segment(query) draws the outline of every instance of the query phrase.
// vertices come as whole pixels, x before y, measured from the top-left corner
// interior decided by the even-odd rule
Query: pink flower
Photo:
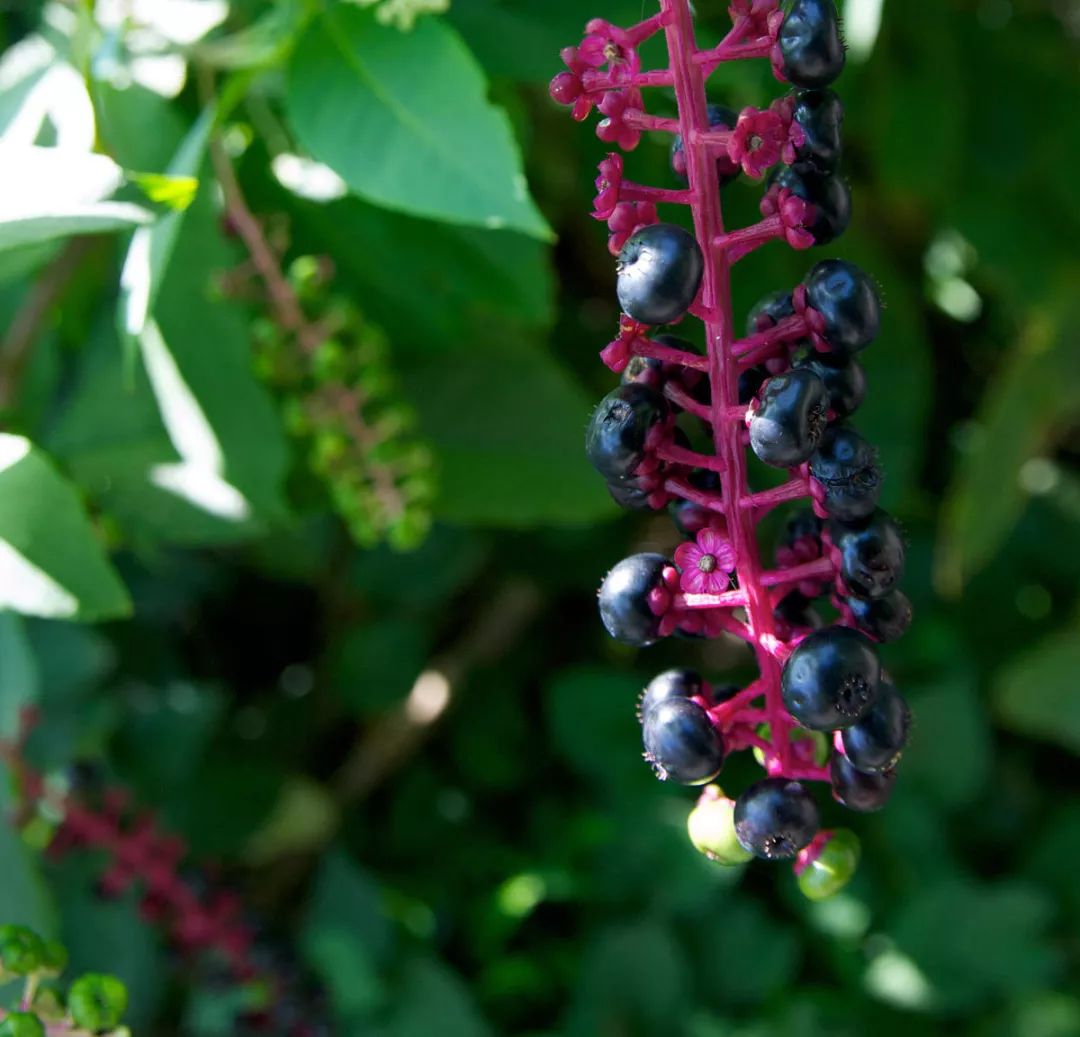
[[[729,7],[729,13],[733,23],[743,18],[749,21],[746,36],[761,36],[769,34],[769,18],[778,8],[779,0],[731,0]]]
[[[781,116],[776,111],[747,108],[742,111],[728,144],[728,154],[731,160],[741,166],[746,175],[755,178],[761,177],[766,170],[780,160],[782,151],[788,137],[787,129]]]
[[[700,594],[719,594],[730,588],[730,574],[735,570],[735,553],[730,541],[711,528],[707,528],[698,533],[696,542],[690,541],[684,543],[675,551],[674,562],[681,572],[680,584],[685,593]]]
[[[624,314],[620,317],[620,328],[618,337],[607,345],[600,353],[601,359],[608,368],[616,373],[621,373],[625,368],[633,355],[633,345],[636,339],[643,336],[647,330],[647,326],[636,322],[631,318]]]
[[[782,121],[786,137],[781,147],[781,160],[789,166],[794,164],[798,157],[797,151],[806,142],[806,135],[802,126],[794,120],[795,99],[794,95],[789,94],[774,101],[770,106],[770,110],[775,112]]]
[[[649,202],[619,202],[608,219],[610,233],[608,245],[610,253],[617,256],[628,239],[639,229],[660,222],[656,205]]]
[[[599,110],[606,116],[597,126],[597,137],[608,143],[615,143],[624,150],[629,151],[637,147],[641,137],[641,132],[627,124],[625,117],[628,112],[643,110],[640,89],[607,90],[598,106]]]
[[[590,65],[599,68],[605,64],[636,63],[637,58],[630,38],[624,30],[602,19],[593,19],[586,26],[587,33],[579,49],[581,59]]]
[[[618,153],[610,153],[599,163],[599,174],[595,182],[597,193],[594,202],[593,218],[607,221],[613,214],[618,202],[623,173],[623,159]]]

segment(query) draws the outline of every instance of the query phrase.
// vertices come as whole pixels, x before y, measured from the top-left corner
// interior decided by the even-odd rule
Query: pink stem
[[[716,454],[726,465],[721,488],[730,539],[735,553],[736,570],[759,665],[772,741],[765,751],[767,765],[783,769],[789,762],[789,730],[792,723],[783,705],[780,689],[781,666],[769,646],[779,641],[767,588],[762,585],[753,510],[738,506],[740,501],[749,495],[746,459],[739,424],[723,420],[726,412],[738,405],[737,379],[739,371],[733,348],[735,341],[730,282],[730,263],[725,251],[714,244],[724,232],[716,164],[708,149],[693,146],[696,136],[709,131],[704,76],[709,68],[738,50],[741,56],[749,56],[747,47],[720,47],[699,63],[688,0],[661,0],[662,11],[666,14],[665,29],[671,63],[690,188],[696,200],[692,206],[696,235],[706,257],[702,298],[711,318],[706,322],[706,338],[712,399],[712,427]],[[765,55],[772,47],[765,47],[755,45]]]
[[[741,607],[747,604],[748,598],[747,592],[740,588],[716,594],[678,594],[674,596],[674,608],[688,610]]]
[[[707,421],[711,418],[711,407],[696,400],[680,385],[672,380],[666,380],[664,387],[665,396],[688,413],[700,419]]]
[[[780,214],[775,214],[752,225],[732,231],[720,236],[714,243],[718,248],[727,249],[729,260],[732,264],[770,241],[785,237],[785,228]]]
[[[755,511],[758,517],[765,512],[783,503],[809,496],[811,491],[809,480],[805,475],[801,475],[777,487],[751,494],[747,494],[740,498],[739,505],[742,509]]]
[[[707,370],[708,358],[696,354],[670,347],[646,338],[639,338],[634,340],[631,348],[634,355],[672,363],[695,370]]]
[[[799,583],[805,580],[829,580],[835,575],[835,568],[830,558],[820,558],[801,565],[779,570],[767,571],[762,574],[762,581],[765,586],[772,587],[795,584]]]
[[[707,77],[720,63],[753,58],[770,57],[774,44],[771,38],[765,36],[743,43],[728,43],[724,41],[711,50],[697,52],[693,60],[699,65]]]
[[[717,457],[696,452],[672,443],[663,443],[656,446],[651,452],[660,459],[677,464],[719,472],[724,472],[723,462]]]
[[[626,201],[683,204],[690,204],[692,199],[690,192],[686,190],[668,189],[660,188],[623,181],[619,188],[619,201]]]
[[[744,356],[759,347],[767,344],[771,345],[797,340],[810,334],[811,330],[805,317],[795,315],[784,319],[770,328],[738,340],[731,345],[734,356]]]
[[[726,501],[718,500],[715,495],[699,489],[678,478],[668,478],[663,485],[665,490],[675,496],[722,515],[726,514],[727,508]]]
[[[614,89],[621,89],[627,87],[670,87],[672,83],[672,73],[666,69],[629,74],[616,71],[585,71],[581,78],[582,88],[588,93],[599,93]]]
[[[657,131],[675,134],[680,132],[678,120],[656,116],[634,109],[627,109],[623,114],[623,122],[631,128],[643,131]]]

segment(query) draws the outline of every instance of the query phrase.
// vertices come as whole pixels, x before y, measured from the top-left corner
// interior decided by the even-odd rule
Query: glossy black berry
[[[792,293],[780,290],[764,297],[751,309],[747,319],[747,334],[751,335],[769,329],[785,319],[794,315],[795,311]]]
[[[820,817],[817,805],[809,792],[798,782],[782,778],[767,778],[749,787],[737,799],[734,814],[736,837],[743,848],[757,857],[770,860],[790,859],[811,842],[820,827]]]
[[[907,703],[887,677],[883,677],[880,683],[878,698],[873,707],[861,721],[842,732],[842,742],[845,755],[855,769],[864,772],[880,772],[895,767],[907,743],[911,717]]]
[[[824,624],[819,613],[813,608],[812,600],[806,597],[798,591],[792,591],[783,598],[776,606],[773,611],[775,617],[792,629],[807,630],[819,630]]]
[[[797,93],[793,113],[793,120],[803,131],[805,138],[804,143],[796,149],[797,159],[793,167],[800,172],[830,173],[835,171],[839,164],[842,152],[842,127],[844,111],[840,100],[832,90],[804,90]]]
[[[890,593],[902,577],[905,559],[905,549],[900,529],[892,518],[882,509],[876,509],[869,517],[854,523],[834,521],[829,523],[830,536],[841,553],[841,575],[851,594],[858,597],[874,599],[883,597]]]
[[[617,482],[631,477],[645,456],[645,443],[649,432],[653,426],[667,417],[668,407],[663,397],[655,390],[644,384],[633,383],[617,387],[602,400],[593,413],[586,434],[586,454],[597,471],[608,481]]]
[[[846,757],[839,753],[834,753],[831,761],[830,772],[833,796],[839,803],[857,812],[874,812],[884,807],[890,797],[896,778],[896,770],[869,773],[858,770]]]
[[[796,86],[806,88],[821,88],[829,85],[841,74],[845,61],[845,50],[840,34],[839,19],[832,0],[794,0],[784,19],[779,32],[778,40],[785,77]]]
[[[811,730],[826,731],[846,728],[860,720],[872,707],[877,697],[881,671],[879,660],[871,642],[864,635],[848,628],[834,626],[810,635],[798,645],[785,664],[782,675],[782,692],[785,708],[799,724]]]
[[[738,115],[729,108],[710,103],[706,108],[711,129],[733,130],[737,124]],[[671,165],[675,176],[685,184],[688,179],[683,140],[680,134],[676,134],[671,146]],[[736,178],[742,168],[725,154],[717,158],[716,167],[721,188]]]
[[[810,460],[810,473],[825,491],[824,506],[829,515],[842,521],[853,522],[868,516],[874,511],[881,491],[881,476],[874,448],[851,428],[846,426],[835,426],[826,431],[818,449]]]
[[[639,718],[643,721],[650,711],[662,703],[674,699],[688,699],[704,694],[704,681],[697,671],[681,668],[676,668],[664,672],[654,677],[646,687],[639,702]]]
[[[796,351],[792,361],[793,367],[811,369],[824,383],[830,399],[830,409],[841,419],[854,413],[864,400],[867,386],[865,371],[857,361],[840,354],[822,353],[809,346]]]
[[[631,478],[625,480],[609,481],[605,484],[610,495],[617,505],[628,510],[650,510],[651,506],[649,502],[650,490],[641,487],[635,479]]]
[[[808,539],[815,540],[820,554],[821,538],[824,523],[817,517],[811,509],[803,507],[797,510],[788,517],[778,542],[778,546],[792,547],[800,541]]]
[[[758,393],[764,383],[769,377],[769,372],[762,364],[743,370],[739,375],[737,386],[739,404],[748,404]]]
[[[839,175],[818,173],[813,171],[799,172],[790,168],[777,168],[769,177],[769,185],[790,191],[813,207],[813,214],[806,227],[813,236],[815,244],[819,246],[828,244],[844,233],[850,221],[851,213],[851,195],[845,182]]]
[[[631,556],[619,562],[606,576],[599,591],[599,609],[604,626],[612,637],[624,643],[641,647],[654,643],[659,637],[660,621],[649,606],[649,593],[661,585],[663,568],[670,563],[660,554],[644,553]]]
[[[617,263],[617,296],[622,309],[633,319],[645,324],[656,325],[669,323],[683,316],[697,294],[704,271],[703,257],[695,237],[683,228],[671,224],[659,223],[641,229],[628,240],[620,252]]]
[[[749,423],[750,445],[757,457],[766,464],[782,468],[792,468],[807,461],[817,448],[826,427],[829,407],[829,399],[823,383],[813,372],[806,369],[799,369],[768,379],[759,394],[759,403]]]
[[[701,705],[684,698],[670,698],[645,713],[643,723],[643,741],[646,759],[652,764],[659,778],[689,785],[705,784],[713,779],[721,769],[724,757],[724,746],[721,734]]]
[[[905,634],[911,623],[913,612],[911,602],[901,591],[895,590],[889,594],[879,599],[847,598],[846,602],[859,629],[877,641],[887,643],[897,640]]]
[[[877,336],[880,326],[881,303],[876,289],[870,278],[852,263],[834,259],[815,264],[805,279],[806,303],[824,318],[825,326],[822,336],[835,353],[850,354],[865,348]]]
[[[681,499],[672,503],[669,508],[672,519],[680,531],[687,536],[693,537],[715,519],[716,513],[698,504]],[[689,483],[697,489],[713,493],[719,493],[721,488],[720,474],[710,469],[695,469],[688,478]]]

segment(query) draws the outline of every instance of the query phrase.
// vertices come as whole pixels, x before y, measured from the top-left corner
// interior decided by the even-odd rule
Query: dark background
[[[600,141],[547,100],[546,83],[589,15],[627,24],[652,5],[616,0],[454,0],[446,20],[474,53],[515,128],[534,197],[559,239],[554,243],[397,213],[351,196],[325,205],[295,198],[269,174],[270,156],[308,138],[283,73],[306,4],[235,2],[219,39],[272,12],[292,17],[230,118],[249,144],[236,162],[251,208],[287,227],[288,255],[330,256],[337,291],[384,333],[397,397],[416,412],[439,488],[431,531],[411,553],[354,544],[279,416],[286,406],[240,364],[263,304],[207,289],[242,253],[221,229],[209,180],[188,214],[158,302],[209,416],[240,416],[223,440],[230,472],[268,490],[256,522],[231,530],[147,488],[145,470],[168,442],[141,373],[125,382],[114,316],[124,238],[98,238],[44,323],[4,425],[44,447],[81,493],[133,599],[132,617],[97,626],[0,616],[0,697],[10,726],[13,702],[37,699],[45,715],[33,751],[52,770],[91,757],[190,842],[193,858],[225,875],[325,983],[341,1033],[418,1037],[517,1034],[533,1037],[795,1037],[959,1033],[991,1037],[1063,1037],[1080,1032],[1079,700],[1080,460],[1077,66],[1080,8],[1068,0],[885,0],[879,35],[853,51],[837,89],[847,106],[845,170],[856,206],[850,231],[828,250],[872,271],[886,301],[882,336],[864,355],[871,388],[857,425],[880,449],[888,479],[883,503],[905,526],[915,627],[882,655],[917,717],[894,800],[881,815],[844,819],[863,839],[863,865],[848,891],[818,906],[802,900],[786,867],[720,870],[695,854],[683,828],[693,793],[659,785],[641,760],[634,697],[652,674],[675,663],[744,679],[747,659],[729,645],[676,642],[635,654],[606,640],[595,615],[594,590],[609,565],[634,550],[675,546],[668,520],[616,514],[579,451],[589,409],[614,381],[596,357],[618,319],[604,228],[588,217]],[[115,970],[132,985],[135,1034],[229,1033],[210,1009],[222,996],[178,969],[129,902],[94,898],[92,858],[45,865],[6,830],[0,837],[0,916],[63,933],[79,963]],[[200,104],[192,82],[172,101],[102,80],[71,58],[92,82],[101,147],[128,169],[164,169]],[[733,282],[739,315],[765,292],[794,285],[815,258],[773,244],[739,265]],[[718,71],[710,98],[733,107],[766,103],[780,91],[762,62]],[[2,323],[14,319],[54,252],[4,267],[0,293]],[[451,698],[435,719],[403,706],[421,672],[447,675]],[[640,183],[669,184],[665,141],[647,137],[626,166]],[[730,224],[753,221],[760,187],[739,182],[724,193]],[[37,4],[2,15],[9,45],[38,25]],[[722,3],[697,3],[702,38],[718,38],[726,21]],[[740,759],[722,779],[737,792],[755,771]]]

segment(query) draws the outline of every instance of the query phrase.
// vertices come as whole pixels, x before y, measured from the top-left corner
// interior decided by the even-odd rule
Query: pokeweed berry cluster
[[[0,1037],[89,1037],[92,1033],[104,1037],[129,1037],[128,1029],[120,1025],[127,1007],[128,995],[125,985],[115,976],[97,973],[82,974],[65,991],[56,981],[67,966],[68,955],[64,946],[56,941],[44,939],[27,926],[0,924],[0,986],[15,981],[23,983],[15,1007],[0,1010]]]
[[[0,742],[0,756],[13,776],[19,805],[13,822],[26,829],[34,827],[38,841],[44,825],[47,856],[55,860],[76,852],[94,852],[103,863],[95,893],[105,900],[136,892],[141,918],[160,929],[172,951],[198,968],[207,985],[241,987],[246,994],[230,1025],[234,1037],[329,1037],[331,1029],[324,992],[288,950],[268,934],[235,892],[215,886],[198,870],[184,863],[187,848],[178,836],[163,830],[150,812],[137,810],[127,789],[107,781],[95,764],[77,763],[58,775],[44,775],[26,759],[25,744],[38,718],[31,709],[24,712],[16,739]],[[114,1022],[80,1023],[75,1029],[49,1028],[46,1033],[81,1035],[91,1032],[112,1034],[124,1009],[121,1004]],[[17,970],[10,966],[0,926],[0,978]],[[5,1030],[0,1024],[0,1037],[40,1037],[38,1030]],[[74,986],[67,1002],[74,1016],[76,1004]],[[59,960],[45,956],[42,963]]]
[[[771,293],[751,311],[745,335],[737,336],[732,315],[730,269],[739,259],[776,238],[799,250],[830,243],[846,229],[852,205],[840,174],[842,104],[829,88],[846,59],[832,0],[731,0],[732,30],[713,48],[697,46],[689,0],[660,0],[660,12],[625,30],[599,18],[588,23],[582,43],[561,52],[567,68],[553,79],[549,92],[581,121],[596,107],[599,139],[631,152],[645,131],[671,134],[671,170],[686,187],[650,187],[625,179],[622,154],[613,151],[600,164],[593,216],[608,223],[622,315],[618,335],[600,354],[622,383],[599,404],[588,426],[586,452],[620,506],[668,511],[686,539],[672,557],[638,553],[614,565],[599,590],[600,614],[611,636],[640,647],[669,635],[740,637],[755,653],[760,676],[745,688],[711,685],[693,670],[670,670],[650,682],[639,706],[646,757],[660,778],[706,787],[688,822],[693,843],[714,860],[794,859],[800,887],[811,898],[832,894],[850,878],[858,858],[858,841],[847,830],[822,831],[818,806],[806,783],[828,782],[835,799],[855,811],[877,810],[888,799],[911,722],[907,706],[882,667],[874,644],[899,638],[911,620],[911,604],[897,587],[904,563],[904,543],[897,523],[877,507],[882,481],[875,451],[848,422],[865,395],[866,379],[856,357],[879,333],[881,304],[871,278],[840,258],[818,261],[794,290]],[[776,78],[795,89],[763,109],[732,110],[708,102],[705,82],[722,63],[749,58],[769,59]],[[740,177],[762,178],[769,170],[761,202],[762,221],[742,229],[724,229],[720,189]],[[730,752],[752,748],[767,775],[732,801],[713,782]],[[790,517],[769,570],[759,559],[758,524],[768,512],[804,498],[810,503]],[[747,447],[763,464],[790,472],[782,485],[751,491]],[[690,313],[704,323],[705,351],[659,329]],[[666,39],[669,67],[643,71],[637,48],[660,32]],[[674,91],[677,119],[648,113],[642,101],[645,87]],[[658,217],[661,203],[689,209],[694,233]],[[831,604],[834,621],[825,627],[813,599]],[[709,447],[695,450],[691,435],[708,438]]]

